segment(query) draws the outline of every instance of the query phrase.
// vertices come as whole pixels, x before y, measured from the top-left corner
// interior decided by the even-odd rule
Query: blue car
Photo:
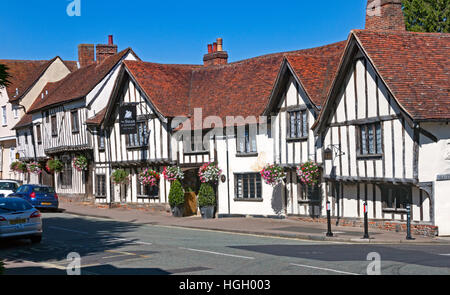
[[[19,187],[14,193],[9,195],[9,197],[16,197],[21,198],[27,201],[36,208],[45,209],[52,209],[56,211],[59,205],[58,196],[53,188],[49,186],[31,184],[27,184]]]

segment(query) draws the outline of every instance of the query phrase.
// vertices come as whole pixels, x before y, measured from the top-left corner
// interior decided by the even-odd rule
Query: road
[[[0,247],[0,256],[8,261],[5,274],[66,274],[66,268],[71,261],[67,260],[69,253],[77,253],[81,259],[81,274],[87,275],[104,274],[133,274],[231,275],[366,275],[370,262],[368,258],[369,253],[378,253],[381,260],[380,270],[382,275],[415,275],[450,274],[450,245],[413,244],[377,245],[306,241],[294,239],[278,238],[171,227],[131,222],[121,222],[105,219],[50,212],[43,214],[44,237],[41,244],[33,245],[25,240],[1,242]]]

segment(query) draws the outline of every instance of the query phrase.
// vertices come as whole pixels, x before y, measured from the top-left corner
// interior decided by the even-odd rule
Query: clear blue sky
[[[308,48],[345,40],[351,29],[360,29],[364,27],[366,0],[353,0],[347,1],[325,0],[321,1],[291,0],[254,1],[240,0],[179,1],[169,0],[155,1],[133,0],[123,1],[81,0],[81,16],[68,17],[65,9],[73,0],[0,0],[1,5],[0,30],[0,59],[49,59],[57,55],[66,60],[77,60],[77,45],[81,43],[106,43],[108,34],[113,34],[115,42],[120,50],[131,46],[144,61],[167,63],[182,63],[201,64],[203,55],[207,50],[207,44],[222,36],[224,40],[224,50],[228,51],[230,62],[270,53]]]

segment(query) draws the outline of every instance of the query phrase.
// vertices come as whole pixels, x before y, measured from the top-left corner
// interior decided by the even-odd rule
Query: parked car
[[[3,197],[8,197],[9,195],[14,193],[20,185],[21,184],[17,181],[11,180],[0,180],[0,198]]]
[[[12,197],[16,197],[21,198],[29,202],[36,208],[41,208],[57,210],[59,205],[58,196],[53,188],[49,186],[32,184],[21,185],[14,193],[8,196]]]
[[[0,199],[0,239],[12,238],[16,239],[29,238],[32,243],[39,243],[42,238],[42,221],[40,212],[36,209],[28,202],[20,198],[9,197]]]

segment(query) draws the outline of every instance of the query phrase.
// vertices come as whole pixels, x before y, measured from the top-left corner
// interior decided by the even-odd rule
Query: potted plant
[[[42,172],[42,168],[40,163],[34,162],[32,162],[28,164],[27,167],[28,172],[33,173],[38,175]]]
[[[199,169],[199,170],[198,174],[202,183],[217,183],[222,172],[218,167],[216,163],[209,162],[202,165]]]
[[[182,217],[184,213],[184,191],[180,182],[181,181],[175,180],[171,185],[168,198],[171,209],[173,216],[178,217]]]
[[[198,198],[198,206],[199,206],[202,217],[202,218],[206,219],[210,218],[214,218],[214,213],[216,202],[215,194],[213,188],[210,184],[206,183],[202,183],[200,187]]]
[[[276,164],[269,164],[271,165],[266,165],[260,173],[265,182],[266,183],[272,186],[275,186],[282,182],[285,179],[286,175],[283,168],[280,166]]]
[[[297,167],[296,171],[299,178],[301,182],[309,186],[311,186],[317,184],[319,180],[320,176],[320,172],[319,168],[317,164],[311,161],[309,161]]]
[[[88,165],[88,161],[86,157],[84,155],[80,155],[73,158],[72,165],[76,170],[80,171],[87,170]]]
[[[177,180],[182,181],[180,180],[184,179],[184,173],[181,169],[181,168],[177,166],[173,166],[169,167],[165,166],[163,172],[164,178],[170,182]]]
[[[60,172],[62,171],[63,167],[64,167],[62,162],[56,159],[49,159],[46,164],[45,168],[49,173]]]
[[[143,185],[156,186],[159,184],[160,176],[161,175],[157,172],[151,169],[145,168],[139,175],[139,180]]]

